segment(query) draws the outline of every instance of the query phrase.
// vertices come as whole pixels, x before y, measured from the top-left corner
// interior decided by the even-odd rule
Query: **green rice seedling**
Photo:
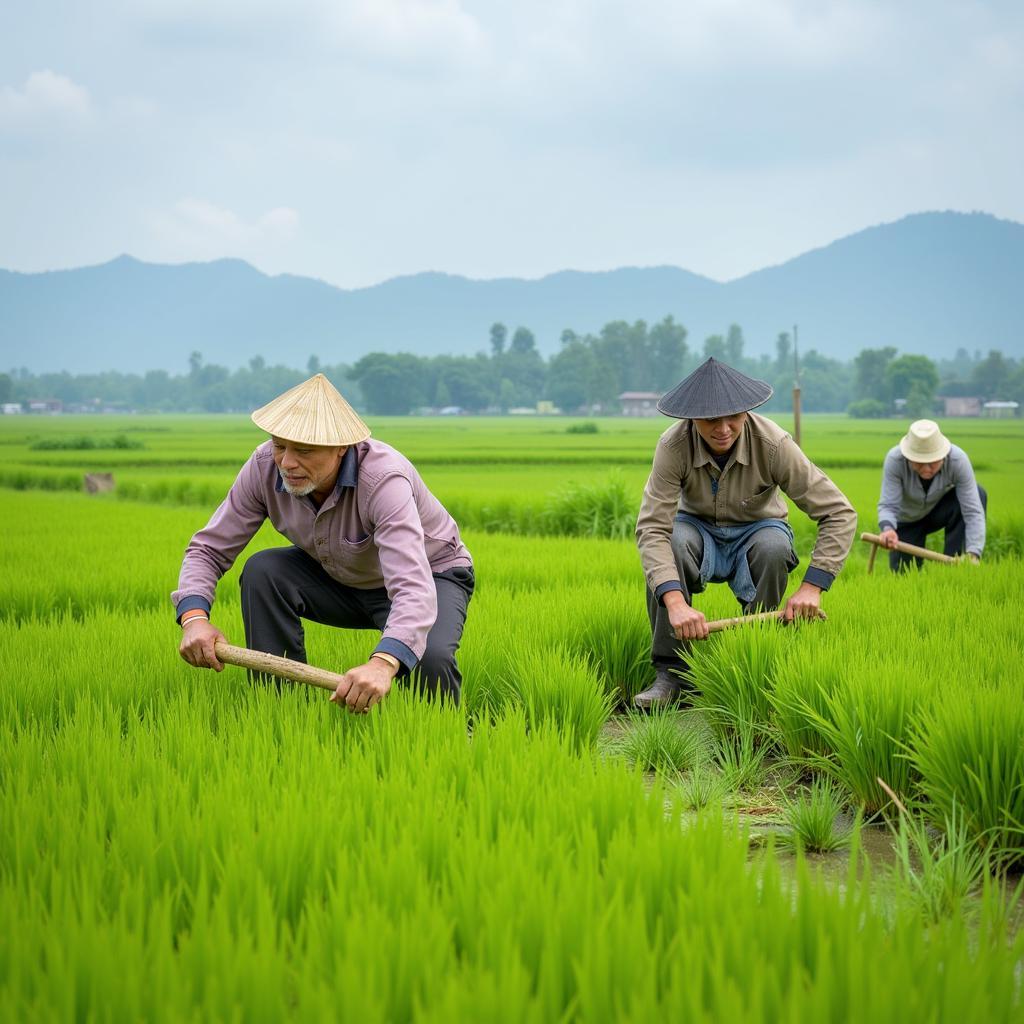
[[[908,675],[906,665],[877,662],[858,671],[855,665],[846,679],[830,694],[822,694],[826,710],[823,715],[806,703],[804,709],[808,723],[817,730],[828,752],[825,756],[813,755],[809,762],[835,779],[869,815],[884,811],[891,802],[877,780],[882,779],[898,794],[912,794],[917,780],[917,774],[906,754],[913,718],[931,697],[932,689],[924,669],[918,666],[918,676]]]
[[[844,650],[847,640],[815,635],[812,642],[804,643],[807,633],[794,638],[780,656],[768,698],[772,708],[771,731],[777,743],[795,763],[812,754],[826,755],[830,747],[813,719],[808,717],[807,708],[819,719],[828,717],[828,697],[835,692],[844,676],[847,657]]]
[[[511,703],[523,707],[528,725],[532,731],[547,726],[555,728],[579,750],[593,747],[611,711],[612,699],[600,684],[592,667],[587,660],[560,647],[547,648],[527,645],[510,654],[499,690],[500,704],[506,707]]]
[[[635,695],[648,686],[653,678],[654,671],[650,661],[650,628],[646,610],[641,599],[629,600],[619,587],[611,593],[607,588],[591,588],[588,597],[588,609],[578,634],[578,645],[574,644],[575,649],[593,663],[607,691],[616,703],[629,708]],[[639,596],[640,590],[638,586],[632,593]]]
[[[741,628],[726,632],[703,643],[692,643],[686,656],[689,666],[686,677],[699,692],[693,703],[706,712],[713,729],[721,737],[745,728],[757,732],[756,740],[759,744],[769,723],[772,707],[769,696],[774,684],[776,664],[786,639],[776,622],[756,622]]]
[[[990,861],[985,849],[979,846],[966,828],[964,819],[954,804],[938,835],[933,835],[925,823],[913,817],[899,798],[888,787],[884,787],[899,812],[898,825],[890,825],[894,835],[897,871],[901,882],[900,891],[909,896],[929,921],[933,922],[948,916],[960,914],[967,898],[981,886],[982,880],[989,875]]]
[[[920,788],[929,803],[925,807],[937,825],[955,819],[977,848],[989,849],[995,862],[1006,867],[1017,867],[1024,863],[1024,706],[1019,682],[981,690],[963,685],[953,689],[920,715],[911,739],[909,759],[920,776]]]
[[[755,728],[747,724],[742,724],[734,731],[715,737],[714,758],[725,784],[729,789],[751,791],[759,788],[765,783],[769,770],[768,758],[769,746],[759,740]]]
[[[615,751],[632,764],[645,770],[663,773],[680,773],[694,768],[698,762],[706,759],[708,738],[699,721],[691,713],[664,710],[646,714],[630,713],[626,719],[622,736],[615,745]]]
[[[639,492],[630,488],[620,474],[611,474],[603,483],[570,485],[547,499],[541,518],[546,532],[576,536],[599,537],[622,539],[632,536],[635,526],[640,496]]]
[[[795,798],[785,798],[783,819],[791,831],[779,837],[779,844],[813,852],[830,852],[850,845],[854,827],[849,825],[837,826],[837,819],[843,810],[845,801],[840,790],[830,779],[817,778],[807,787],[802,788]]]
[[[702,758],[697,760],[689,771],[680,776],[675,792],[682,809],[690,811],[702,811],[710,807],[719,806],[730,791],[730,786],[722,774],[707,760]]]

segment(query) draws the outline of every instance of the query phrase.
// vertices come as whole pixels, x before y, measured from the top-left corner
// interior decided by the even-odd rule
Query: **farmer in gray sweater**
[[[920,420],[911,424],[907,434],[888,452],[885,460],[878,514],[881,540],[890,550],[890,567],[894,572],[906,568],[913,556],[894,550],[897,541],[924,547],[928,534],[944,529],[944,553],[951,556],[966,553],[974,563],[980,560],[985,545],[987,494],[977,482],[968,455],[943,436],[936,422]],[[919,568],[923,559],[916,558]]]

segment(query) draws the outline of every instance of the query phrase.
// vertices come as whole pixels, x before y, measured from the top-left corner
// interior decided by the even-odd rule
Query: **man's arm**
[[[960,505],[966,532],[965,546],[969,555],[980,558],[984,550],[986,538],[986,524],[984,508],[981,503],[976,479],[970,459],[964,451],[957,449],[951,458],[951,466],[955,483],[957,498]]]
[[[266,517],[266,507],[257,485],[257,469],[254,455],[241,469],[226,497],[205,527],[194,535],[187,546],[180,573],[178,589],[170,595],[183,630],[179,653],[184,660],[197,667],[224,669],[213,649],[217,640],[227,639],[209,620],[218,581],[230,567]]]
[[[886,456],[883,466],[882,482],[877,511],[879,529],[880,533],[887,541],[886,546],[893,548],[897,539],[896,528],[901,512],[904,489],[905,460],[898,450],[891,450]]]
[[[777,449],[774,469],[776,481],[787,496],[818,525],[818,531],[809,566],[805,573],[804,583],[826,592],[840,571],[850,550],[856,533],[857,515],[847,498],[828,476],[812,463],[788,435],[782,441]]]
[[[674,519],[679,503],[684,469],[679,453],[662,438],[657,444],[650,473],[645,487],[635,532],[642,565],[648,586],[661,601],[670,590],[682,591],[671,543]]]
[[[423,531],[411,484],[405,477],[395,474],[375,484],[368,506],[373,536],[391,606],[381,639],[367,662],[347,671],[331,699],[355,712],[365,712],[386,696],[396,674],[414,670],[425,650],[427,636],[436,619],[437,611],[436,589],[426,553]]]

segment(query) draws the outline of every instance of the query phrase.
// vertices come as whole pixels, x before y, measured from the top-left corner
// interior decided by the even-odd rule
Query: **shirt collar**
[[[353,488],[357,485],[359,463],[355,445],[350,445],[343,457],[338,476],[337,489],[344,487]]]

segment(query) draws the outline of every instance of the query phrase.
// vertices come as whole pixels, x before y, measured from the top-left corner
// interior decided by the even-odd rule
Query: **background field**
[[[903,578],[867,571],[859,549],[825,599],[829,622],[793,630],[747,629],[710,641],[693,660],[700,706],[668,719],[670,741],[655,750],[655,721],[610,716],[650,679],[642,576],[631,536],[613,536],[634,514],[661,422],[598,421],[598,434],[568,434],[563,420],[381,420],[373,433],[404,451],[464,523],[479,576],[460,659],[466,680],[462,708],[439,710],[395,694],[366,720],[342,715],[318,693],[253,691],[241,672],[199,673],[180,662],[170,599],[185,543],[208,515],[261,435],[242,418],[0,419],[0,503],[5,525],[0,643],[0,916],[18,927],[0,929],[0,1015],[10,1019],[416,1019],[599,1020],[672,1014],[700,1020],[1016,1019],[1024,951],[1012,895],[1024,856],[1024,633],[1020,617],[1024,426],[1018,422],[943,424],[973,458],[989,494],[993,554],[981,566],[931,567]],[[873,529],[881,458],[905,426],[814,417],[805,424],[805,447],[855,501],[863,529]],[[842,821],[871,816],[836,877],[815,855],[751,848],[751,834],[793,836],[787,810],[813,778],[832,780]],[[374,636],[310,627],[311,660],[338,670],[366,657]],[[241,643],[236,565],[220,585],[214,620]],[[82,472],[113,470],[119,492],[96,497],[80,494]],[[32,449],[85,436],[103,444],[121,436],[143,448]],[[711,617],[736,613],[729,590],[715,586],[699,602]],[[876,782],[881,775],[912,813],[905,818]],[[884,863],[860,852],[893,835]],[[248,549],[284,542],[266,527]],[[803,555],[814,530],[796,523]],[[590,500],[597,516],[569,515]]]

